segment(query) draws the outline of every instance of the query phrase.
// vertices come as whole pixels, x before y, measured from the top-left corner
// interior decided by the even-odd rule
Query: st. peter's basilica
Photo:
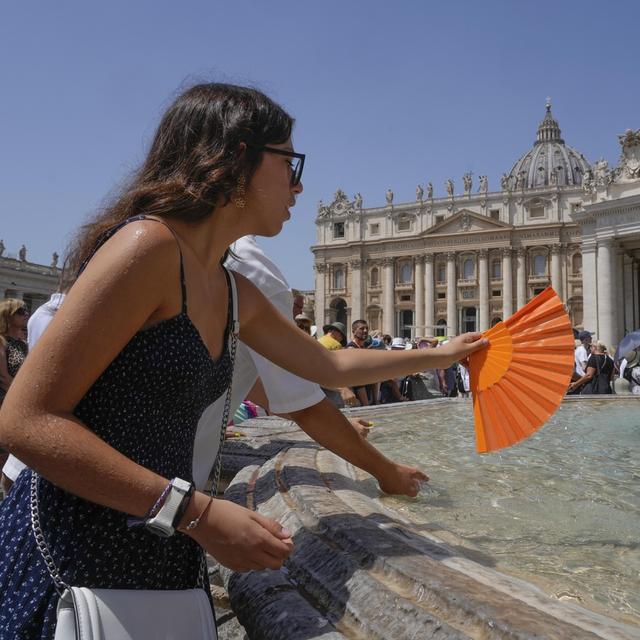
[[[463,176],[463,194],[457,194],[453,179],[446,182],[447,197],[434,197],[432,184],[418,185],[414,202],[396,203],[391,189],[386,192],[386,206],[365,208],[359,193],[351,200],[340,188],[329,205],[318,205],[317,242],[313,247],[315,275],[315,318],[318,325],[338,319],[346,323],[364,317],[373,329],[400,336],[450,335],[465,331],[486,329],[510,315],[550,284],[564,301],[575,327],[590,330],[608,345],[615,345],[626,332],[640,327],[640,130],[619,135],[621,154],[619,164],[612,169],[604,159],[592,164],[578,151],[565,143],[548,101],[533,147],[520,157],[502,177],[500,191],[489,191],[487,176],[479,176],[476,189],[471,174]]]

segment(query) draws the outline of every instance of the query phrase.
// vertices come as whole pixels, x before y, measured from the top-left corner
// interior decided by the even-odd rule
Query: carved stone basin
[[[238,428],[247,436],[225,443],[223,474],[232,478],[224,497],[281,521],[293,534],[295,549],[283,570],[240,574],[221,570],[232,607],[249,638],[288,640],[363,638],[368,640],[470,638],[628,639],[640,637],[640,630],[569,602],[549,598],[542,590],[518,578],[510,577],[469,558],[461,548],[446,543],[379,502],[370,482],[346,462],[310,441],[294,424],[283,420],[267,418],[247,421]]]

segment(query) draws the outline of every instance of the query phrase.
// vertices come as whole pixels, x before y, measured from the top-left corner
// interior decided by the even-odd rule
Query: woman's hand
[[[446,344],[439,348],[440,355],[444,355],[451,356],[451,363],[464,360],[472,353],[489,345],[489,340],[480,333],[476,332],[470,332],[454,337]]]
[[[279,569],[293,549],[292,535],[276,521],[224,499],[214,499],[203,521],[188,534],[223,565],[235,571],[243,572],[252,570]],[[209,498],[200,493],[195,495],[200,499],[191,501],[200,504],[200,513]]]

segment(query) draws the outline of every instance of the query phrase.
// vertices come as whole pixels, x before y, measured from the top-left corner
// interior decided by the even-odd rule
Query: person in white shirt
[[[270,412],[293,420],[312,438],[328,449],[376,477],[382,490],[394,494],[417,495],[421,482],[429,478],[417,468],[395,463],[384,456],[361,436],[345,416],[328,401],[321,387],[278,367],[239,341],[236,356],[232,387],[231,415],[247,396],[259,377],[266,394]],[[264,254],[253,236],[247,236],[237,241],[232,248],[233,254],[227,260],[227,266],[251,280],[280,312],[291,321],[292,294],[286,279],[275,263]],[[207,481],[218,451],[224,398],[224,393],[218,401],[207,408],[199,422],[194,447],[193,475],[197,488],[202,489]],[[34,327],[35,340],[39,337],[55,313],[54,298],[63,294],[55,294],[36,320]],[[2,472],[13,482],[25,465],[11,455]],[[55,303],[61,304],[62,298],[56,298]]]
[[[319,385],[301,378],[275,365],[240,342],[237,350],[232,389],[232,410],[244,399],[259,377],[266,394],[270,412],[293,420],[315,441],[355,465],[376,477],[381,489],[387,493],[416,496],[422,482],[429,478],[417,468],[395,463],[387,458],[361,436],[349,421],[325,396]],[[276,264],[265,255],[253,236],[244,236],[232,246],[232,254],[227,261],[228,267],[248,278],[292,324],[292,294],[286,279]],[[204,412],[198,427],[194,449],[194,481],[198,487],[203,486],[209,476],[219,445],[219,431],[224,398],[221,398]]]
[[[582,342],[575,350],[575,372],[579,378],[586,375],[586,365],[590,355],[590,348],[592,341],[592,333],[587,331],[581,331],[578,335],[578,339]]]

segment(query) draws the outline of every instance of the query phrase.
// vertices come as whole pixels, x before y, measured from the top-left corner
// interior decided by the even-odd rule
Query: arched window
[[[378,268],[375,267],[371,270],[370,275],[370,283],[372,287],[377,287],[379,283],[379,273]]]
[[[500,279],[502,276],[502,265],[500,260],[493,260],[491,263],[491,279]]]
[[[400,279],[401,283],[412,283],[412,265],[409,263],[404,263],[401,268],[400,273]]]
[[[341,268],[336,268],[334,272],[334,289],[343,289],[345,280],[344,277],[344,270]]]
[[[491,325],[492,327],[502,321],[503,320],[499,317],[493,317],[491,321]]]
[[[547,259],[545,255],[541,254],[536,254],[533,259],[533,275],[538,276],[542,276],[546,275]]]
[[[475,275],[475,267],[474,260],[470,258],[466,258],[463,263],[463,273],[464,279],[469,280],[473,279]]]
[[[435,336],[446,336],[446,320],[442,318],[437,321],[437,323],[435,331]]]
[[[582,271],[582,255],[579,253],[575,253],[572,258],[572,271],[573,275],[581,275]]]

